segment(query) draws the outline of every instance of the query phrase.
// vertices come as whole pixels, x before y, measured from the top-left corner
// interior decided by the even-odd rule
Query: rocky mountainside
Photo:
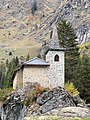
[[[23,56],[30,52],[30,56],[32,57],[38,54],[41,47],[41,42],[44,40],[48,40],[50,35],[49,34],[52,29],[52,26],[58,21],[62,19],[65,19],[70,22],[73,26],[76,33],[77,34],[79,43],[83,43],[84,42],[89,41],[90,37],[90,0],[45,0],[0,0],[0,34],[1,32],[0,39],[0,58],[2,59],[6,57],[7,58],[9,57],[8,54],[10,51],[14,54],[12,55],[19,55],[19,56],[23,55]],[[33,9],[34,7],[34,12],[32,16]],[[36,9],[35,7],[36,5]]]

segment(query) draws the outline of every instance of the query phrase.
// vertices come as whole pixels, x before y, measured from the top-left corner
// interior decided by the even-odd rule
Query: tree
[[[12,54],[11,50],[9,53],[9,56],[13,55]]]
[[[90,103],[90,59],[87,54],[84,54],[81,58],[79,64],[77,73],[78,77],[78,78],[79,79],[75,80],[75,84],[78,88],[78,89],[80,92],[80,96],[84,99],[85,99],[87,103]]]
[[[14,57],[10,63],[8,63],[8,69],[6,73],[6,80],[4,86],[4,87],[8,87],[8,88],[12,86],[12,76],[16,68],[18,68],[19,61],[17,56],[15,59]]]
[[[12,76],[16,67],[14,62],[12,61],[11,61],[8,66],[8,69],[6,75],[5,87],[7,87],[7,88],[11,87],[11,84]]]
[[[64,20],[59,22],[58,23],[57,30],[58,34],[59,42],[62,47],[67,48],[74,48],[75,46],[75,49],[77,44],[78,46],[78,44],[76,40],[77,38],[76,34],[75,34],[73,29],[70,23]]]
[[[8,67],[9,62],[7,58],[6,63],[6,67]]]
[[[76,40],[77,37],[76,34],[75,34],[73,29],[70,23],[65,21],[64,19],[64,21],[60,21],[58,24],[57,29],[58,35],[60,46],[65,47],[63,48],[67,48],[67,50],[65,56],[65,63],[66,61],[65,66],[65,80],[68,81],[68,80],[73,82],[73,81],[77,79],[77,75],[76,77],[77,73],[76,74],[77,69],[80,55],[79,57],[79,49],[78,45],[77,47],[78,43]]]
[[[6,73],[6,68],[5,64],[1,61],[0,68],[0,88],[3,88],[6,77],[5,75]]]
[[[18,66],[19,62],[19,60],[17,56],[16,55],[15,62],[16,66]]]

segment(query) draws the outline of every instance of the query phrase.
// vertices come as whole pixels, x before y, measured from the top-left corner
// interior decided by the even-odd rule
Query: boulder
[[[23,120],[24,116],[25,110],[24,102],[22,98],[18,92],[15,92],[11,94],[4,103],[1,108],[1,119],[4,120]]]
[[[64,116],[65,117],[75,117],[86,118],[90,117],[90,113],[89,109],[85,108],[77,107],[65,107],[67,108],[62,108],[59,114]]]
[[[82,118],[90,118],[90,113],[89,109],[85,108],[77,107],[66,107],[64,108],[54,109],[48,112],[43,115],[37,116],[33,116],[25,117],[24,120],[55,120],[53,119],[58,120],[70,120],[74,118],[76,120],[82,120]]]
[[[72,106],[76,106],[74,102],[72,97],[66,92],[64,88],[58,87],[57,87],[53,89],[48,91],[49,92],[44,93],[37,99],[36,103],[39,107],[31,113],[34,115],[38,115],[43,114],[54,109],[59,108],[67,107]]]
[[[75,95],[74,97],[73,95],[73,99],[77,107],[86,107],[85,101],[82,99],[81,99],[79,95]]]

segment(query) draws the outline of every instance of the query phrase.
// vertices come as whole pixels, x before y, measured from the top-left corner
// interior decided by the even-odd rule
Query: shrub
[[[44,87],[40,85],[41,86],[36,86],[35,84],[34,88],[34,92],[35,90],[36,97],[43,93],[44,92],[46,92],[50,89],[48,88],[44,88]]]
[[[34,94],[35,93],[31,93],[30,95],[30,92],[27,96],[27,98],[24,103],[25,103],[25,105],[27,108],[30,104],[31,103],[33,102],[35,97]]]
[[[76,89],[72,82],[70,82],[68,81],[65,85],[65,90],[72,96],[78,95],[79,93],[77,89],[77,87]]]
[[[4,102],[9,95],[10,95],[13,90],[12,88],[3,88],[5,89],[0,89],[0,101]]]
[[[9,52],[9,56],[13,55],[12,54],[12,52]]]
[[[32,102],[36,101],[37,98],[43,93],[48,91],[49,89],[50,88],[45,88],[42,86],[38,84],[37,84],[35,85],[34,85],[31,91],[26,91],[26,96],[25,105],[28,107]]]

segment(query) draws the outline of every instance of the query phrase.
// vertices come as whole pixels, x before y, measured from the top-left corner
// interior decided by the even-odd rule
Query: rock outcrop
[[[56,87],[58,88],[55,88],[45,93],[44,93],[37,99],[36,104],[30,106],[29,111],[28,109],[29,113],[31,113],[33,115],[40,115],[48,112],[49,111],[54,110],[52,109],[67,107],[72,106],[76,106],[74,102],[72,97],[62,88],[60,87]]]
[[[63,115],[61,116],[72,117],[76,117],[85,118],[89,118],[90,117],[90,113],[89,109],[85,108],[77,107],[65,107],[67,108],[62,108],[59,114]]]
[[[18,92],[14,92],[16,93],[12,93],[7,99],[1,108],[1,120],[23,120],[25,114],[25,110],[24,101]]]
[[[31,88],[26,88],[23,90],[19,90],[11,93],[11,94],[4,103],[1,108],[0,111],[1,120],[28,120],[28,117],[31,120],[35,118],[32,117],[37,117],[38,114],[41,118],[47,116],[57,116],[57,118],[61,118],[78,117],[83,118],[90,117],[90,110],[85,106],[77,107],[76,104],[81,103],[81,99],[78,96],[73,99],[68,93],[69,92],[66,92],[64,88],[58,87],[54,88],[51,90],[49,90],[36,97],[36,99],[32,99],[34,100],[28,104],[30,105],[27,107],[25,107],[25,100],[27,100],[27,92],[31,91],[30,92],[30,94],[33,93],[34,88],[33,90],[34,85],[40,85],[36,83],[34,84],[31,84],[31,83],[27,86]],[[38,120],[38,118],[36,119]]]
[[[37,98],[36,102],[35,102],[31,105],[29,105],[27,114],[26,115],[25,120],[28,120],[29,117],[30,120],[35,118],[36,117],[37,117],[37,119],[37,120],[43,118],[43,120],[48,118],[48,117],[52,116],[52,120],[54,116],[57,116],[58,120],[62,118],[69,118],[71,117],[76,118],[74,117],[85,118],[90,117],[90,112],[89,108],[85,105],[85,102],[78,96],[80,95],[78,95],[73,98],[67,93],[69,92],[66,92],[64,88],[58,87],[57,87],[50,90],[49,91],[42,94]],[[37,116],[39,115],[41,117],[38,117]]]
[[[73,118],[75,119],[82,120],[82,118],[90,118],[90,113],[89,109],[85,108],[77,107],[66,107],[64,108],[54,109],[48,112],[43,115],[37,116],[33,116],[25,117],[24,120],[54,120],[52,119],[59,120],[69,120]]]

